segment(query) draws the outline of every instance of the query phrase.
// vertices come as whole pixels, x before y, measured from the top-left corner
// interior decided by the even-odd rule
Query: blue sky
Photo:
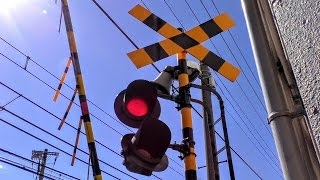
[[[256,81],[258,78],[241,7],[240,2],[231,0],[221,1],[204,0],[200,1],[182,0],[153,1],[144,0],[145,5],[154,13],[176,27],[181,27],[179,20],[187,30],[196,27],[199,23],[186,3],[188,3],[201,23],[219,14],[213,5],[213,1],[220,12],[226,12],[236,21],[236,26],[230,29],[231,36],[227,31],[222,33],[227,45],[219,35],[204,43],[207,48],[214,52],[219,52],[223,58],[243,70],[237,81],[233,83],[214,73],[218,91],[222,94],[225,104],[229,135],[231,145],[252,168],[264,179],[282,179],[281,172],[270,128],[267,122],[267,115],[265,109],[260,102],[264,102],[260,88]],[[69,3],[84,81],[88,99],[100,108],[89,103],[90,112],[96,117],[91,117],[94,131],[95,139],[116,152],[121,152],[120,141],[122,134],[131,133],[116,120],[113,108],[114,97],[132,81],[136,79],[152,80],[159,74],[151,65],[137,70],[126,54],[136,49],[90,0],[70,0]],[[69,51],[64,24],[58,33],[60,11],[60,2],[56,5],[53,0],[14,0],[15,4],[5,7],[6,0],[0,0],[0,36],[30,57],[37,63],[56,76],[61,77],[69,56]],[[30,60],[26,71],[16,65],[24,66],[26,57],[21,54],[0,39],[0,52],[13,60],[16,64],[0,55],[0,82],[12,88],[19,93],[35,102],[55,115],[62,118],[69,102],[65,97],[60,96],[57,102],[53,102],[54,91],[43,82],[53,87],[57,88],[59,81]],[[0,121],[1,148],[11,151],[30,159],[32,150],[42,150],[46,148],[50,151],[60,153],[54,168],[82,179],[86,179],[88,166],[77,160],[74,166],[69,166],[72,158]],[[129,0],[115,3],[99,0],[100,4],[139,47],[143,47],[164,39],[161,36],[128,14],[129,10],[137,4],[143,5],[141,1]],[[61,130],[57,130],[60,121],[51,115],[32,104],[22,97],[4,107],[13,112],[70,143],[74,144],[76,131],[65,124]],[[72,147],[22,121],[6,111],[0,111],[0,118],[5,120],[70,153],[74,152]],[[162,111],[160,118],[170,127],[172,134],[172,142],[182,140],[180,114],[175,108],[176,104],[160,99]],[[185,179],[179,173],[184,174],[183,163],[178,157],[179,153],[169,149],[166,154],[171,158],[168,170],[154,174],[163,179]],[[122,157],[97,144],[98,158],[138,179],[156,179],[154,176],[147,177],[128,172],[122,164]],[[202,119],[193,111],[194,134],[196,143],[197,163],[198,168],[205,165]],[[0,179],[31,179],[35,176],[11,166],[0,162]],[[237,179],[259,179],[256,175],[234,154],[232,154]],[[0,105],[2,106],[19,96],[1,84],[0,89]],[[79,108],[73,105],[66,121],[76,127],[81,113]],[[132,179],[132,178],[100,162],[101,169],[122,179]],[[160,70],[168,65],[176,65],[176,56],[171,56],[155,64]],[[220,163],[221,179],[228,179],[227,163]],[[72,67],[67,76],[66,83],[74,88],[75,82]],[[206,180],[206,168],[197,169],[198,179]],[[87,151],[87,145],[85,136],[80,136],[79,148]],[[0,152],[0,156],[31,166],[31,164]],[[219,110],[217,100],[213,96],[215,119],[219,119]],[[62,93],[71,99],[73,91],[69,88],[63,85]],[[192,88],[192,97],[201,99],[201,91]],[[78,151],[77,156],[87,162],[88,156]],[[224,152],[219,155],[219,161],[226,160]],[[202,113],[201,106],[194,104],[195,109]],[[222,141],[218,138],[218,150],[223,146]],[[216,127],[217,132],[222,134],[220,123]],[[165,2],[173,9],[179,21],[175,17]],[[198,62],[190,54],[187,59]],[[104,179],[112,179],[108,175],[103,174]],[[208,15],[201,2],[205,5],[210,15]],[[40,78],[42,82],[35,78],[30,73]],[[110,126],[118,131],[113,131]],[[234,43],[232,37],[238,43]],[[237,48],[237,44],[243,56]],[[212,42],[217,48],[213,47]]]

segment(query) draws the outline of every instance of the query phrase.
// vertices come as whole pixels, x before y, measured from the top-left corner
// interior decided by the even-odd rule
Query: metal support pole
[[[320,155],[318,149],[316,145],[314,137],[311,131],[311,125],[307,116],[305,109],[292,68],[290,63],[287,59],[285,54],[285,50],[283,47],[281,42],[282,40],[278,32],[277,26],[274,19],[271,9],[267,1],[259,0],[259,3],[263,17],[262,17],[265,21],[265,28],[267,33],[270,36],[269,41],[271,41],[270,46],[275,50],[276,54],[280,61],[284,71],[285,79],[287,86],[286,90],[288,97],[289,101],[290,111],[295,112],[297,115],[295,119],[293,119],[293,125],[295,129],[296,134],[301,153],[304,154],[309,155],[308,159],[303,161],[309,164],[305,165],[309,168],[313,168],[313,170],[316,174],[316,179],[320,179]]]
[[[235,180],[235,177],[233,163],[232,159],[231,150],[228,134],[227,126],[226,122],[224,106],[224,103],[221,96],[220,95],[214,88],[206,86],[202,86],[195,84],[190,84],[190,87],[192,87],[208,91],[213,93],[217,98],[219,102],[222,126],[223,130],[225,146],[226,153],[227,155],[227,159],[229,170],[230,178],[231,180]],[[207,107],[206,109],[208,109]]]
[[[269,40],[271,35],[267,33],[263,21],[263,14],[260,12],[261,8],[258,3],[258,1],[242,0],[242,4],[252,46],[260,80],[267,108],[269,119],[278,153],[285,180],[297,180],[318,179],[314,175],[315,173],[307,166],[308,154],[301,153],[294,128],[290,110],[290,105],[288,99],[288,92],[283,75],[279,72],[277,64],[278,60],[277,55],[271,50]]]
[[[223,131],[224,136],[225,140],[225,145],[226,149],[227,159],[229,170],[230,178],[231,180],[235,180],[235,177],[233,163],[232,159],[231,150],[228,134],[227,126],[226,122],[224,106],[224,103],[220,94],[215,91],[212,91],[216,96],[218,98],[221,112],[221,120]]]
[[[48,149],[45,149],[43,155],[42,156],[41,165],[40,169],[39,180],[43,180],[44,178],[44,169],[45,171],[47,157]]]
[[[211,95],[210,91],[202,90],[202,100],[205,105],[207,109],[203,108],[204,130],[205,141],[206,155],[207,163],[206,161],[207,175],[207,179],[210,180],[220,180],[219,169],[217,151],[215,132],[215,129],[213,124],[214,118],[213,120],[213,115],[212,102]],[[206,65],[202,63],[200,64],[201,76],[201,85],[204,86],[208,86],[212,87],[211,74],[211,73],[207,65]]]
[[[189,83],[189,77],[187,71],[187,67],[186,52],[184,51],[179,53],[178,52],[177,59],[178,57],[179,76],[178,74],[179,86],[179,97],[180,101],[179,103],[179,107],[181,111],[182,121],[182,125],[183,141],[185,145],[186,149],[186,151],[183,155],[183,157],[185,165],[185,176],[186,180],[195,180],[197,179],[196,170],[196,156],[194,146],[195,144],[193,136],[192,114],[190,100],[191,99]]]
[[[88,148],[90,153],[90,157],[92,166],[93,175],[95,180],[102,180],[102,177],[97,154],[95,143],[93,131],[91,123],[90,116],[85,90],[84,84],[81,72],[80,64],[77,51],[75,39],[73,31],[72,23],[69,9],[67,0],[61,0],[62,4],[62,8],[68,39],[71,56],[73,64],[73,66],[76,82],[80,104],[82,115],[83,120],[85,128],[86,137],[87,137]]]

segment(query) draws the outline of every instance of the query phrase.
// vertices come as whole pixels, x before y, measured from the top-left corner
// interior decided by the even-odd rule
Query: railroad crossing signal
[[[136,67],[139,68],[153,63],[162,59],[178,53],[184,51],[192,55],[200,61],[208,66],[232,82],[236,80],[240,72],[240,70],[200,44],[203,42],[235,25],[234,21],[225,13],[217,16],[214,18],[193,28],[185,33],[174,27],[162,19],[140,5],[137,5],[129,11],[131,15],[163,36],[167,39],[134,51],[127,54]]]
[[[165,153],[169,146],[171,138],[171,133],[169,128],[165,123],[158,119],[160,115],[161,108],[157,96],[158,90],[156,84],[145,80],[136,80],[131,82],[125,90],[121,91],[114,101],[114,107],[115,113],[121,122],[133,128],[138,128],[138,132],[124,135],[121,140],[122,152],[124,159],[123,163],[129,171],[143,175],[150,176],[153,171],[162,171],[166,169],[168,165],[168,159]]]

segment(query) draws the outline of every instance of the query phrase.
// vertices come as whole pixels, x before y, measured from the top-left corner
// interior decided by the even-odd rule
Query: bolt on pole
[[[69,9],[67,0],[61,0],[62,4],[62,10],[65,22],[69,45],[71,55],[76,82],[82,115],[83,121],[84,123],[87,140],[89,150],[90,154],[90,158],[92,166],[93,175],[95,180],[102,180],[102,177],[97,154],[95,143],[92,126],[91,123],[87,100],[85,92],[84,82],[82,77],[79,59],[77,50],[76,46],[75,37],[73,31],[72,23]]]

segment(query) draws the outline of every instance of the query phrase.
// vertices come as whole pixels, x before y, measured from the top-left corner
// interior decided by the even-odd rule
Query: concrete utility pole
[[[37,160],[39,162],[38,166],[38,170],[37,174],[39,175],[39,180],[43,180],[45,176],[44,175],[46,165],[48,156],[53,156],[57,157],[55,159],[55,161],[59,154],[60,153],[55,152],[48,152],[48,149],[43,150],[45,151],[37,151],[33,150],[32,152],[32,156],[31,159],[33,160]]]
[[[312,144],[311,136],[307,131],[306,124],[305,113],[299,92],[296,88],[296,84],[289,65],[285,57],[279,36],[273,20],[271,11],[267,1],[263,0],[254,1],[248,0],[242,0],[243,9],[245,16],[256,63],[264,97],[268,113],[268,120],[271,126],[275,142],[285,180],[299,180],[320,179],[319,173],[320,169],[319,161],[317,159],[315,150]]]
[[[43,153],[41,167],[40,169],[39,180],[43,180],[44,176],[44,172],[46,164],[47,158],[47,154],[48,150],[46,148],[45,151]]]
[[[207,108],[203,108],[204,132],[205,139],[206,157],[207,179],[210,180],[218,180],[220,179],[218,162],[217,150],[215,132],[213,123],[213,112],[212,105],[211,92],[202,89],[202,96],[203,102]],[[201,63],[200,65],[201,77],[201,86],[208,86],[212,87],[213,85],[211,79],[212,78],[211,73],[207,65]]]

